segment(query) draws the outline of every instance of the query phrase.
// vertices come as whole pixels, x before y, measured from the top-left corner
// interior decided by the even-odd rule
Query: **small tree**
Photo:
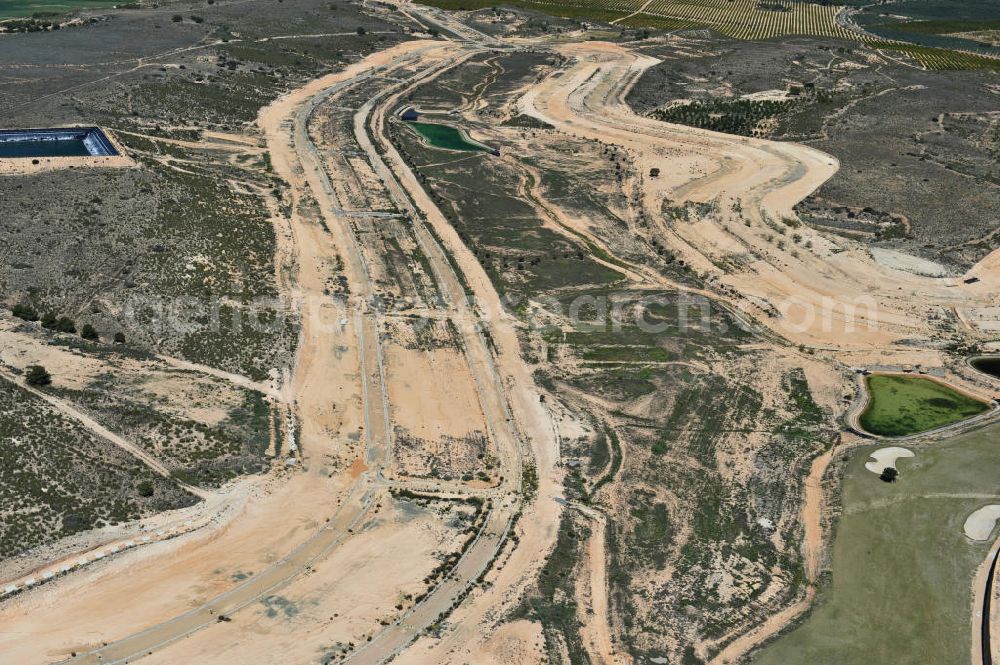
[[[125,344],[126,340],[125,334],[119,331],[115,333],[114,338],[114,342],[117,344]]]
[[[76,327],[74,321],[66,316],[62,316],[57,319],[54,327],[58,332],[69,333],[76,333]]]
[[[29,385],[36,386],[43,386],[51,384],[51,376],[43,366],[37,365],[33,365],[28,367],[25,375],[26,381]]]
[[[81,337],[85,339],[93,341],[99,339],[98,333],[94,327],[90,324],[85,324],[82,329],[81,333]]]
[[[895,482],[898,476],[898,471],[893,467],[887,467],[883,469],[880,475],[880,479],[885,482],[890,483]]]
[[[139,495],[143,497],[149,497],[153,496],[154,492],[154,488],[152,484],[148,481],[141,481],[137,486],[137,490]]]
[[[367,31],[364,27],[359,26],[356,31],[359,36],[361,36],[365,35]]]
[[[37,313],[31,305],[25,304],[17,304],[12,307],[12,314],[16,317],[29,321],[38,321],[39,317]]]
[[[41,324],[43,328],[50,329],[54,329],[56,326],[56,318],[54,314],[49,312],[42,315],[41,320]]]
[[[179,14],[174,14],[171,18],[172,22],[178,23],[182,21],[183,17]]]
[[[649,172],[650,177],[654,178],[659,176],[660,174],[660,169],[657,167],[652,167]]]

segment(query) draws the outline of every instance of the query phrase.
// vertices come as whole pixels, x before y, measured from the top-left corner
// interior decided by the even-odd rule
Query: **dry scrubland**
[[[142,168],[123,170],[78,169],[4,179],[0,208],[0,235],[9,252],[0,272],[0,289],[8,303],[28,302],[40,313],[51,312],[91,324],[108,337],[121,330],[133,344],[260,379],[290,364],[297,324],[289,302],[278,299],[280,286],[275,275],[276,227],[272,220],[284,206],[282,183],[274,176],[254,124],[259,107],[293,86],[388,42],[393,35],[357,35],[356,27],[384,33],[386,27],[347,4],[291,2],[269,6],[266,14],[241,12],[236,6],[206,6],[174,23],[172,9],[120,11],[98,22],[42,35],[13,35],[4,38],[4,48],[16,54],[19,85],[0,102],[7,126],[86,123],[108,126]],[[88,45],[95,40],[119,46],[105,55],[95,54]],[[340,33],[336,39],[316,36],[268,42],[270,36],[318,35]],[[37,197],[38,191],[59,192],[59,196]]]
[[[781,43],[703,43],[694,56],[679,57],[652,46],[647,51],[666,60],[646,73],[631,91],[628,100],[636,111],[666,120],[732,133],[803,142],[836,156],[842,166],[835,175],[795,208],[803,221],[829,233],[862,240],[874,247],[900,250],[965,270],[1000,245],[995,222],[1000,212],[1000,174],[995,157],[1000,149],[995,114],[995,74],[968,72],[944,74],[916,70],[885,59],[856,44],[818,39],[792,39]],[[892,113],[882,112],[890,104]]]
[[[6,249],[0,267],[0,293],[6,306],[26,305],[34,322],[3,315],[6,426],[13,432],[21,415],[32,424],[7,451],[5,487],[16,494],[0,536],[4,555],[27,555],[36,547],[92,527],[123,522],[195,501],[177,482],[212,488],[238,476],[268,470],[272,456],[287,454],[287,410],[274,392],[291,367],[299,324],[286,287],[294,266],[277,250],[288,203],[284,183],[275,176],[255,122],[258,109],[288,89],[396,40],[395,28],[346,4],[291,1],[254,11],[224,3],[181,9],[169,7],[113,11],[55,32],[3,36],[5,77],[16,77],[0,100],[5,128],[98,123],[110,129],[136,163],[136,168],[75,168],[0,178],[0,239]],[[39,389],[72,412],[82,414],[153,456],[170,475],[161,477],[111,444],[79,428],[42,401],[9,384],[36,361],[53,373],[52,384]],[[49,315],[70,320],[63,333],[45,329],[37,319]],[[85,326],[92,326],[100,338],[92,341],[79,338]]]
[[[158,476],[129,454],[97,436],[24,389],[5,381],[0,392],[0,434],[4,441],[0,466],[3,508],[0,514],[0,557],[8,558],[43,544],[84,531],[136,519],[157,512],[190,505],[196,500],[169,480]]]
[[[462,15],[477,30],[539,40],[519,50],[489,50],[439,40],[408,60],[377,53],[369,60],[391,69],[360,77],[324,102],[317,83],[275,106],[255,125],[259,108],[284,93],[405,39],[399,29],[418,25],[391,6],[285,0],[250,12],[243,3],[124,10],[60,32],[4,37],[18,53],[17,84],[0,105],[12,125],[95,123],[111,128],[138,163],[133,170],[65,170],[0,180],[0,237],[9,251],[0,265],[0,294],[21,316],[0,319],[0,427],[9,439],[3,469],[10,504],[0,536],[0,555],[20,554],[18,573],[67,548],[65,537],[85,529],[126,523],[207,497],[220,526],[124,563],[131,575],[103,578],[105,597],[93,598],[83,575],[56,582],[75,604],[8,604],[0,612],[16,634],[48,619],[53,653],[89,650],[200,607],[223,591],[279,574],[293,545],[323,552],[233,617],[200,616],[210,627],[150,657],[150,661],[252,660],[280,645],[285,658],[329,663],[388,636],[417,639],[406,662],[707,662],[760,624],[776,630],[819,593],[817,619],[774,647],[827,657],[814,646],[842,628],[832,589],[866,592],[836,572],[856,566],[873,524],[846,521],[832,556],[832,588],[821,553],[823,469],[840,437],[835,419],[852,398],[850,365],[876,356],[791,345],[730,303],[746,297],[710,273],[746,278],[758,263],[785,270],[827,232],[869,263],[868,249],[907,251],[958,275],[995,248],[995,74],[924,72],[939,51],[912,49],[903,63],[855,39],[833,19],[838,8],[812,4],[698,3],[514,4],[572,15],[564,21],[501,9]],[[677,128],[645,137],[672,146],[678,172],[652,175],[635,135],[618,144],[633,118],[617,102],[620,89],[573,58],[599,58],[613,73],[648,66],[617,46],[561,47],[550,38],[594,18],[621,23],[635,53],[665,59],[637,80],[626,101],[638,112],[661,120],[748,136],[806,141],[840,158],[841,171],[797,208],[803,221],[744,218],[739,201],[656,197],[683,176],[708,176]],[[500,150],[500,156],[436,149],[388,115],[384,140],[359,125],[359,110],[433,63],[448,65],[387,105],[410,104]],[[883,499],[899,487],[921,501],[937,480],[914,476],[891,488],[861,468],[863,452],[833,458],[849,479],[844,513],[873,500],[903,542],[911,515],[896,516]],[[426,201],[418,214],[378,165],[392,144],[444,218],[437,223]],[[770,234],[775,251],[715,242],[728,212]],[[922,328],[936,347],[962,352],[985,337],[960,333],[956,319],[944,316]],[[295,291],[321,299],[323,331],[282,298]],[[33,363],[52,369],[52,384],[25,390],[17,385]],[[608,113],[614,131],[588,139],[587,113]],[[594,77],[582,107],[559,107],[559,97]],[[751,144],[775,164],[817,156],[798,147],[780,155]],[[133,603],[120,619],[97,626],[110,601]],[[892,353],[926,353],[929,338],[893,343]],[[169,320],[154,304],[163,297],[188,303]],[[960,586],[963,570],[950,570],[927,591]],[[951,55],[941,66],[982,67],[980,56]],[[479,338],[472,327],[487,309],[500,317]],[[290,454],[294,440],[307,447],[295,466],[271,463]],[[747,45],[694,28],[735,38],[812,37]],[[226,481],[266,471],[250,491]],[[646,39],[645,28],[683,30],[667,39]],[[134,600],[129,578],[149,584],[150,593]],[[865,599],[865,611],[877,618],[886,598]],[[522,98],[544,80],[551,98]],[[264,300],[263,325],[244,325]],[[965,599],[952,593],[941,604],[958,608]],[[218,316],[196,303],[219,302]],[[982,555],[967,546],[960,562]],[[85,324],[99,339],[80,339]]]
[[[805,375],[773,352],[749,349],[757,336],[721,309],[702,321],[703,304],[673,290],[631,290],[626,275],[657,273],[694,284],[698,278],[685,264],[654,242],[630,210],[622,185],[630,168],[617,148],[554,133],[517,115],[513,92],[558,62],[545,53],[502,55],[483,54],[420,88],[407,99],[423,110],[465,110],[462,126],[501,151],[502,158],[434,149],[399,125],[389,126],[396,145],[524,325],[521,333],[522,353],[554,406],[577,424],[562,439],[566,499],[607,515],[607,571],[613,634],[634,657],[693,658],[693,645],[708,645],[804,593],[804,566],[797,544],[803,535],[797,516],[805,462],[829,444],[829,412],[814,402]],[[566,513],[559,537],[538,584],[514,615],[542,622],[549,655],[567,654],[571,662],[587,662],[591,648],[581,636],[578,586],[587,579],[581,565],[596,524],[572,509]],[[652,297],[645,319],[662,327],[656,334],[640,328],[631,306],[583,307],[578,321],[565,317],[572,303],[635,302]],[[688,318],[700,325],[687,329],[678,323]]]

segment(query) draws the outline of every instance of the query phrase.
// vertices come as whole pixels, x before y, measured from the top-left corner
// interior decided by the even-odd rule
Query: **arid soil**
[[[202,503],[63,544],[60,550],[2,570],[11,582],[147,533],[158,536],[0,603],[0,652],[13,663],[83,662],[217,663],[356,662],[527,664],[573,660],[575,642],[559,642],[524,604],[554,564],[570,577],[555,600],[574,604],[571,625],[589,661],[611,665],[633,663],[621,598],[612,593],[622,526],[655,504],[664,514],[682,512],[685,497],[623,475],[654,457],[631,440],[661,413],[680,407],[675,388],[627,399],[571,381],[609,360],[536,355],[540,337],[501,296],[501,279],[451,220],[438,195],[392,136],[395,111],[420,87],[457,71],[502,43],[433,10],[405,3],[405,16],[450,30],[460,38],[405,41],[292,89],[259,111],[256,129],[204,133],[211,150],[267,157],[275,179],[276,282],[301,321],[294,366],[266,382],[175,358],[130,359],[117,365],[163,404],[162,412],[214,426],[246,391],[262,395],[274,409],[269,461],[262,473],[209,488],[183,483]],[[496,161],[519,178],[515,194],[547,231],[580,248],[625,291],[682,291],[721,303],[727,318],[754,330],[720,351],[681,346],[642,364],[692,385],[726,372],[718,398],[748,399],[775,421],[794,418],[789,401],[808,411],[806,444],[774,471],[790,497],[752,525],[778,556],[801,566],[802,578],[793,587],[789,571],[737,557],[713,583],[729,612],[754,579],[752,604],[716,632],[671,633],[667,648],[716,665],[735,662],[807,611],[826,561],[827,466],[839,449],[825,438],[856,395],[850,368],[879,364],[947,365],[940,338],[985,341],[996,327],[1000,254],[989,255],[961,278],[917,274],[907,262],[878,260],[860,243],[802,226],[793,208],[838,170],[836,158],[803,145],[725,135],[639,117],[623,102],[632,83],[657,61],[623,44],[542,40],[518,42],[559,56],[521,77],[506,109],[496,111],[482,92],[461,95],[460,116],[472,122],[485,110],[534,118],[549,127],[543,139],[519,129],[483,129],[483,139],[547,147],[546,159],[586,159],[587,144],[616,147],[626,168],[615,184],[593,183],[618,208],[633,207],[644,236],[610,243],[604,227],[556,195],[542,158],[532,165],[506,153]],[[2,374],[14,382],[30,363],[56,366],[64,389],[85,387],[109,368],[3,323],[0,327]],[[705,456],[735,488],[759,479],[755,461],[780,431],[737,416]],[[50,405],[168,479],[175,473],[161,457],[110,429],[67,397],[35,390]],[[634,586],[651,597],[681,574],[654,522],[651,552],[665,563],[636,572]],[[601,434],[609,451],[603,467],[582,481],[584,502],[572,493],[582,447]],[[686,276],[640,256],[651,239],[686,264]],[[676,453],[677,466],[697,476],[705,461]],[[573,331],[568,321],[537,307],[563,335]],[[694,526],[680,522],[671,538],[691,538]],[[562,538],[567,525],[585,526],[585,537]],[[645,493],[646,506],[624,501],[633,488]],[[651,599],[637,602],[643,618],[657,612]],[[961,369],[948,368],[949,381],[972,382]],[[722,393],[752,383],[745,395]],[[214,398],[184,405],[211,390]],[[558,156],[567,144],[580,154]]]

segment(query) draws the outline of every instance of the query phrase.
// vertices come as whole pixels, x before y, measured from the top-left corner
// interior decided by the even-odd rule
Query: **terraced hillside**
[[[547,2],[543,0],[516,0],[500,4],[532,9],[561,16],[609,22],[625,26],[646,27],[661,29],[679,29],[710,28],[723,35],[739,39],[766,39],[790,35],[810,35],[851,39],[857,37],[856,33],[838,23],[836,16],[841,7],[803,2],[759,2],[755,0],[698,0],[694,2],[685,2],[665,0],[606,0],[558,2]],[[449,9],[477,9],[498,4],[481,0],[421,0],[428,4]]]

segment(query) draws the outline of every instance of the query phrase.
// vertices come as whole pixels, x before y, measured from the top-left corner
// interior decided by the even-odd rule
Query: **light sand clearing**
[[[996,525],[996,521],[1000,518],[1000,504],[991,504],[978,509],[968,516],[965,521],[963,529],[966,536],[973,540],[980,541],[988,540]]]
[[[899,251],[884,248],[872,247],[870,251],[877,262],[882,266],[927,277],[943,277],[949,274],[948,269],[939,263]]]
[[[333,645],[361,641],[382,628],[379,621],[393,619],[400,614],[395,605],[411,606],[403,595],[416,596],[427,589],[422,580],[440,563],[437,554],[458,551],[465,537],[456,528],[447,528],[434,509],[399,506],[384,496],[382,509],[373,511],[373,519],[352,541],[289,585],[235,616],[232,622],[215,631],[202,631],[166,650],[155,654],[142,662],[170,664],[222,662],[218,654],[225,654],[224,662],[259,665],[322,662],[322,655],[334,652]]]
[[[234,575],[241,572],[259,572],[316,528],[314,505],[300,499],[308,495],[321,504],[335,505],[341,487],[308,474],[300,474],[294,483],[274,483],[263,491],[257,491],[235,516],[212,529],[138,549],[133,552],[20,597],[0,609],[0,651],[5,661],[19,665],[46,664],[66,658],[71,651],[82,651],[132,633],[178,615],[235,585]]]
[[[576,593],[578,600],[582,599],[577,608],[577,615],[581,625],[580,636],[584,647],[592,663],[607,665],[624,665],[633,662],[629,655],[616,652],[612,635],[611,616],[608,603],[609,591],[607,577],[607,557],[605,543],[607,528],[607,521],[605,516],[596,510],[580,505],[575,505],[578,509],[592,520],[591,533],[588,539],[585,559],[581,562]]]
[[[897,460],[904,458],[912,458],[915,456],[913,452],[905,448],[894,446],[882,448],[872,452],[870,456],[873,460],[865,463],[865,468],[874,474],[879,475],[887,468],[895,468]]]
[[[500,663],[507,665],[541,665],[548,662],[545,652],[545,640],[540,623],[526,620],[519,620],[509,623],[505,623],[472,649],[466,661],[471,664]]]
[[[386,366],[389,379],[389,396],[394,424],[421,438],[435,441],[442,436],[464,437],[473,433],[485,431],[486,425],[474,382],[470,376],[468,363],[463,354],[453,349],[413,350],[390,344],[386,350]]]

